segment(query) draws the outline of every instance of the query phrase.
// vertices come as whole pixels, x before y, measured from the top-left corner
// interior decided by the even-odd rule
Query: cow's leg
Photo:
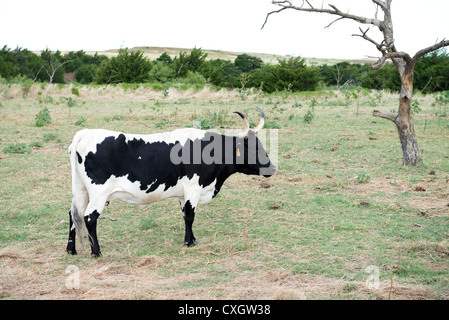
[[[96,258],[101,256],[101,253],[96,229],[97,227],[97,221],[105,205],[106,199],[99,199],[94,202],[90,201],[86,209],[84,217],[85,224],[87,229],[90,243],[91,247],[91,255]]]
[[[94,210],[93,212],[88,215],[84,216],[85,223],[87,228],[90,242],[91,246],[91,255],[96,258],[101,256],[100,248],[97,236],[96,227],[97,229],[97,222],[98,218],[100,215],[97,210]]]
[[[69,211],[70,222],[69,225],[69,236],[67,245],[66,250],[68,254],[76,255],[77,254],[75,245],[76,233],[75,226],[74,228],[71,211]]]
[[[185,236],[184,243],[189,247],[193,246],[197,243],[195,238],[193,234],[192,227],[194,221],[195,213],[195,207],[193,207],[190,201],[191,200],[187,200],[182,208],[183,213],[185,222]]]
[[[79,229],[82,227],[82,217],[85,210],[87,206],[89,201],[88,194],[86,190],[83,185],[79,183],[75,183],[72,192],[72,202],[71,209],[69,212],[69,236],[67,245],[66,250],[68,254],[76,255],[77,253],[75,246],[76,233],[80,231]],[[77,176],[74,177],[77,179]]]

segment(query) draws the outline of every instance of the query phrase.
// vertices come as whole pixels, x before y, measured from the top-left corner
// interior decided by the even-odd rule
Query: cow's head
[[[251,129],[247,117],[242,112],[234,111],[237,114],[244,120],[244,129],[236,136],[234,150],[236,157],[236,165],[239,171],[246,174],[255,175],[261,175],[268,177],[274,175],[277,169],[269,159],[264,147],[256,135],[264,126],[264,113],[260,107],[258,107],[260,114],[260,120],[256,128]]]

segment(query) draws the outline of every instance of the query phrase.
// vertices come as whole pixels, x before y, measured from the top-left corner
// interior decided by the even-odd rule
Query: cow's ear
[[[247,140],[248,140],[249,136],[255,137],[254,136],[257,134],[251,129],[250,129],[244,139]]]

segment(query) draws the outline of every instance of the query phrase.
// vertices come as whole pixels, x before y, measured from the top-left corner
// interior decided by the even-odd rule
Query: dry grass
[[[46,252],[45,257],[30,250],[23,250],[16,247],[8,247],[0,250],[0,263],[2,270],[0,281],[0,296],[12,298],[51,299],[79,299],[83,300],[98,299],[238,299],[244,300],[273,299],[291,300],[339,298],[348,295],[363,299],[388,299],[390,288],[390,280],[381,281],[378,289],[368,290],[364,282],[344,280],[309,274],[295,274],[284,269],[267,270],[261,264],[256,271],[244,271],[230,281],[216,285],[197,286],[193,284],[203,281],[210,276],[206,273],[189,273],[173,277],[160,275],[158,269],[170,263],[156,256],[122,257],[120,262],[114,261],[96,260],[88,262],[86,266],[79,268],[79,288],[73,288],[73,284],[65,285],[71,270],[69,266],[65,270],[59,262],[60,254]],[[434,294],[421,285],[407,285],[393,283],[391,299],[431,299]],[[227,269],[238,265],[247,264],[241,256],[236,256],[213,262]]]

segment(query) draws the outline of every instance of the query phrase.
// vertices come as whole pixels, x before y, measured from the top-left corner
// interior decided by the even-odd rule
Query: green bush
[[[149,73],[149,80],[158,82],[165,83],[169,81],[174,78],[175,74],[174,75],[174,70],[168,65],[160,61],[156,61],[152,63],[152,67]]]
[[[174,59],[166,52],[153,61],[146,59],[141,51],[121,49],[116,57],[109,58],[105,55],[87,54],[82,50],[69,52],[62,55],[60,51],[43,50],[40,55],[18,47],[12,50],[5,46],[0,51],[0,78],[3,82],[25,84],[37,81],[43,83],[50,81],[50,74],[54,73],[51,82],[64,84],[64,74],[74,72],[77,82],[84,84],[94,83],[103,84],[128,83],[144,83],[149,82],[159,84],[170,82],[192,85],[200,88],[209,83],[217,87],[242,88],[242,78],[246,79],[245,89],[257,88],[262,92],[311,91],[326,86],[336,89],[342,88],[343,83],[345,89],[356,87],[397,91],[401,89],[400,77],[393,63],[387,63],[381,69],[373,71],[369,70],[370,65],[345,62],[315,67],[307,66],[302,58],[296,57],[281,59],[275,64],[264,63],[260,58],[246,54],[239,54],[234,61],[219,59],[206,60],[207,54],[199,47],[186,52],[182,50]],[[445,47],[419,58],[414,71],[414,88],[424,93],[444,91],[449,90],[449,53]],[[23,89],[26,97],[30,87],[25,85]]]
[[[75,123],[75,125],[80,126],[85,122],[87,121],[85,117],[80,117]]]
[[[43,141],[47,142],[50,141],[60,142],[62,141],[61,137],[57,134],[51,133],[47,133],[43,135]]]
[[[193,121],[193,124],[188,124],[184,126],[187,127],[193,127],[199,129],[206,130],[214,128],[215,126],[214,122],[211,119],[207,118],[198,118]]]
[[[133,52],[129,52],[128,49],[121,49],[117,57],[113,57],[102,64],[95,75],[95,82],[102,84],[121,83],[121,82],[130,83],[139,83],[146,82],[150,77],[149,71],[150,72],[152,65],[149,60],[145,58],[140,50]]]
[[[35,123],[37,127],[41,127],[45,125],[51,124],[51,119],[50,112],[46,106],[45,108],[38,112],[35,117]]]
[[[242,54],[237,56],[234,62],[235,66],[239,69],[242,71],[240,72],[248,73],[254,70],[261,68],[263,63],[262,59],[259,58],[248,54]]]
[[[85,65],[82,65],[76,70],[75,75],[76,81],[82,84],[86,84],[91,83],[93,82],[95,71],[98,68],[92,65],[88,65],[84,64]]]
[[[201,48],[195,48],[191,50],[190,54],[181,51],[178,56],[174,58],[171,64],[172,68],[174,71],[175,77],[182,78],[186,77],[188,72],[191,71],[196,72],[194,71],[200,72],[202,69],[206,59],[207,55]]]
[[[71,93],[74,95],[78,96],[78,97],[80,96],[80,92],[79,92],[78,88],[72,87],[71,89]]]
[[[163,119],[160,121],[155,123],[155,127],[157,128],[161,128],[165,127],[168,123],[168,120],[164,119]]]
[[[360,183],[366,183],[370,181],[371,180],[371,176],[367,172],[363,171],[361,172],[357,175],[357,182]]]
[[[203,86],[206,82],[206,80],[199,72],[193,71],[188,71],[186,76],[185,78],[181,78],[177,81],[179,81],[179,83],[190,84],[194,84],[192,85],[198,84],[202,84]]]
[[[310,110],[308,110],[304,116],[303,119],[304,122],[308,124],[311,124],[312,120],[313,122],[314,115],[312,111]]]
[[[264,80],[263,90],[267,92],[281,91],[287,89],[294,91],[314,91],[316,88],[320,79],[318,69],[313,67],[306,67],[305,60],[299,57],[293,58],[287,59],[278,59],[278,64],[270,66],[267,71]]]
[[[31,148],[30,148],[24,143],[17,143],[13,144],[10,144],[3,149],[3,152],[9,154],[14,154],[12,153],[20,154],[31,153]]]
[[[28,50],[17,47],[16,49],[12,50],[4,46],[0,51],[0,75],[4,78],[9,81],[14,78],[21,77],[25,79],[34,79],[36,75],[44,63],[44,60],[39,56],[32,52]]]
[[[430,53],[420,58],[417,63],[414,72],[414,88],[421,90],[426,93],[431,92],[443,91],[449,89],[449,54],[446,47]]]
[[[281,126],[275,122],[272,122],[269,121],[265,122],[264,128],[267,129],[281,129]]]

